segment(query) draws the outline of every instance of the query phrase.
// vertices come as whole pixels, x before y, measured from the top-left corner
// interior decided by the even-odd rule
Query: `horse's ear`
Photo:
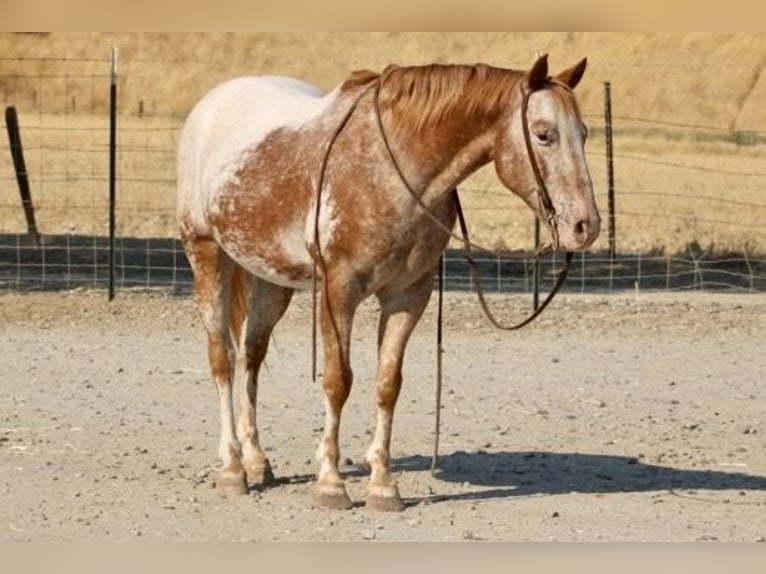
[[[544,54],[539,57],[530,70],[526,73],[525,80],[527,87],[532,91],[533,91],[543,88],[548,79],[548,54]]]
[[[586,69],[587,63],[587,58],[583,58],[578,64],[560,73],[556,77],[556,79],[567,85],[572,89],[576,87],[580,81]]]

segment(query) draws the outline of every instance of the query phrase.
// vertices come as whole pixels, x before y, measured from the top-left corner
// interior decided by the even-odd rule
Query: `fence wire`
[[[667,109],[641,115],[617,112],[613,119],[616,183],[616,257],[613,262],[605,255],[606,229],[592,253],[579,255],[564,289],[575,292],[605,292],[620,289],[724,289],[748,292],[765,290],[766,225],[766,133],[757,125],[715,126],[703,118],[693,122],[684,110]],[[48,289],[106,285],[108,198],[109,119],[107,111],[110,59],[108,53],[102,58],[0,58],[0,97],[5,106],[17,106],[38,226],[45,239],[40,249],[30,244],[23,234],[26,228],[6,137],[0,146],[0,289]],[[184,292],[190,288],[191,276],[186,259],[175,238],[175,149],[184,113],[169,113],[157,86],[165,69],[183,67],[185,62],[135,60],[123,62],[119,76],[117,242],[117,282],[120,287],[158,287]],[[528,292],[531,288],[531,260],[507,261],[514,252],[532,247],[533,216],[491,177],[479,174],[462,187],[466,213],[476,243],[497,247],[497,253],[478,257],[486,288],[500,292]],[[599,205],[606,220],[602,101],[591,94],[582,105],[591,133],[587,151]],[[699,64],[680,61],[655,71],[677,86],[699,82]],[[458,250],[449,250],[446,262],[446,284],[448,289],[469,289],[468,274]],[[732,100],[740,68],[720,67],[715,81],[727,89],[707,91],[722,104]],[[641,74],[644,67],[616,61],[601,63],[602,70]],[[626,95],[615,80],[611,81],[614,106],[618,111]],[[211,79],[190,77],[185,85],[199,81],[199,97],[211,85]],[[336,62],[337,67],[352,69],[368,67],[365,62]],[[543,289],[554,272],[544,274]]]
[[[766,257],[745,254],[723,255],[691,250],[684,255],[621,254],[612,260],[606,252],[578,253],[562,291],[576,293],[606,293],[621,290],[652,290],[677,291],[701,289],[740,292],[766,291]],[[107,237],[71,235],[44,236],[42,247],[35,246],[25,234],[0,234],[0,290],[46,290],[107,287],[109,278],[108,256],[109,246]],[[177,239],[135,238],[118,238],[116,246],[116,285],[121,288],[159,288],[181,293],[191,292],[192,274],[181,244]],[[483,286],[487,292],[506,293],[533,293],[534,259],[521,257],[516,253],[497,252],[490,254],[473,254]],[[461,250],[449,249],[444,258],[445,287],[449,290],[473,291],[468,265]],[[555,280],[563,259],[562,254],[549,254],[541,259],[542,278],[541,289],[549,289]]]

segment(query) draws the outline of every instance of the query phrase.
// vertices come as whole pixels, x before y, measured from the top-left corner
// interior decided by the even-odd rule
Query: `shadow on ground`
[[[679,491],[713,490],[766,491],[766,476],[749,475],[744,473],[707,470],[682,469],[646,464],[633,457],[572,453],[532,452],[485,452],[469,453],[458,451],[440,457],[435,475],[438,480],[453,483],[466,483],[487,488],[454,495],[435,495],[422,501],[455,500],[478,500],[547,494],[643,492],[668,490]],[[431,458],[419,455],[394,460],[392,470],[398,473],[431,470]]]

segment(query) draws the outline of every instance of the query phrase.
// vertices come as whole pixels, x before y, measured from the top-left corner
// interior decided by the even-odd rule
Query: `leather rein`
[[[473,243],[470,239],[457,188],[450,191],[461,229],[461,236],[457,235],[441,221],[435,217],[419,195],[409,183],[395,157],[382,122],[380,110],[380,90],[385,76],[381,75],[363,89],[346,112],[333,133],[324,152],[317,184],[313,244],[308,247],[313,256],[314,265],[312,281],[313,294],[312,313],[312,379],[316,380],[317,350],[317,316],[316,301],[319,269],[326,275],[326,265],[321,252],[319,237],[319,225],[321,198],[325,176],[332,148],[364,96],[373,89],[373,108],[379,132],[390,160],[400,180],[427,217],[449,236],[462,241],[473,284],[481,306],[490,323],[496,328],[508,331],[521,329],[537,318],[553,299],[564,283],[574,254],[568,251],[553,287],[544,301],[535,311],[520,323],[505,326],[494,317],[485,299],[477,266],[472,256],[472,248],[489,251]],[[524,89],[521,110],[522,125],[527,153],[537,185],[538,214],[551,231],[552,243],[539,250],[534,256],[538,258],[549,250],[555,250],[559,245],[555,208],[548,191],[533,149],[527,115],[529,99],[533,91]],[[438,322],[441,327],[441,304],[440,300]],[[440,290],[444,280],[440,276]]]
[[[465,254],[480,304],[486,316],[492,325],[500,330],[511,331],[520,329],[532,322],[539,316],[552,300],[565,282],[573,257],[573,252],[567,250],[565,260],[558,274],[555,284],[543,302],[525,319],[518,323],[511,325],[505,325],[498,322],[490,310],[485,298],[477,267],[472,257],[472,246],[457,189],[452,191],[461,231]],[[548,250],[555,250],[559,245],[559,240],[555,209],[543,177],[532,146],[531,137],[527,114],[529,98],[533,92],[529,90],[524,90],[521,111],[522,127],[527,153],[537,184],[538,210],[541,217],[551,231],[552,244],[539,250],[535,255],[537,259]]]
[[[380,112],[379,97],[383,77],[375,81],[373,106],[378,127],[389,158],[401,181],[429,219],[449,235],[463,243],[466,259],[481,307],[491,324],[498,329],[508,331],[521,329],[536,319],[553,299],[565,282],[573,257],[573,252],[567,252],[564,262],[553,287],[541,305],[523,321],[512,325],[504,325],[495,318],[486,301],[477,266],[472,256],[472,248],[478,248],[485,251],[490,251],[474,244],[470,239],[468,230],[457,188],[450,191],[461,230],[461,236],[456,235],[432,214],[421,198],[409,183],[397,162],[384,128]],[[556,212],[532,146],[527,114],[529,99],[533,91],[524,89],[521,110],[522,125],[527,153],[537,183],[538,209],[541,217],[551,231],[552,243],[538,251],[534,256],[538,258],[549,250],[554,250],[560,245],[556,220]]]

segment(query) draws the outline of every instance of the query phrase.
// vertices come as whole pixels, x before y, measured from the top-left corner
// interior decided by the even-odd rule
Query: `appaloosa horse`
[[[246,493],[250,484],[262,485],[274,480],[270,465],[261,448],[256,423],[257,376],[274,327],[284,313],[295,289],[316,287],[319,294],[319,319],[324,351],[325,430],[317,452],[319,468],[313,495],[316,504],[334,509],[352,506],[338,468],[340,414],[351,389],[350,337],[355,310],[363,299],[374,294],[380,302],[376,429],[366,456],[371,472],[365,504],[377,510],[400,510],[404,507],[390,469],[389,448],[394,410],[402,380],[402,363],[406,344],[430,297],[438,262],[457,216],[451,192],[463,179],[491,160],[502,183],[522,198],[550,227],[555,249],[586,250],[598,235],[600,223],[584,153],[586,131],[572,90],[584,74],[586,59],[551,78],[544,55],[526,72],[482,65],[432,65],[420,67],[389,67],[380,74],[359,71],[327,95],[303,81],[282,77],[243,77],[218,85],[194,107],[179,141],[177,218],[183,243],[194,273],[196,298],[208,336],[209,361],[220,404],[222,469],[216,483],[225,493]],[[234,373],[245,384],[236,425],[232,395]]]

